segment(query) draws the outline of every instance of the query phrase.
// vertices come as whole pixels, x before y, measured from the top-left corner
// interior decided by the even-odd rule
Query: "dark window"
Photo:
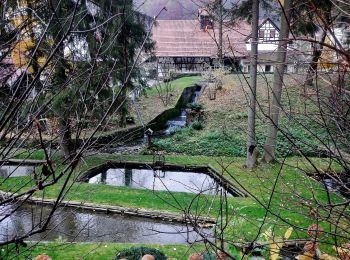
[[[213,29],[213,23],[210,18],[210,16],[205,16],[201,15],[200,18],[200,25],[202,30],[209,29]]]
[[[264,30],[259,30],[259,38],[264,38]]]
[[[275,30],[270,30],[270,38],[275,38]]]
[[[271,72],[271,65],[265,65],[265,72]]]

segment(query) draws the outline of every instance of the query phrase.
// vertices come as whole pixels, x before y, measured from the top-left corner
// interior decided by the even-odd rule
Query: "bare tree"
[[[259,11],[259,0],[253,1],[252,16],[252,27],[251,48],[250,59],[251,57],[250,66],[250,89],[249,94],[248,115],[247,148],[247,154],[246,165],[248,168],[252,168],[256,166],[258,157],[258,151],[256,141],[255,125],[256,111],[256,103],[257,71],[258,49],[258,43]]]
[[[263,161],[268,162],[274,161],[276,157],[275,152],[277,139],[278,125],[279,115],[284,74],[286,69],[286,59],[289,40],[290,25],[290,21],[292,9],[292,2],[293,1],[289,0],[284,1],[283,10],[282,8],[283,13],[281,19],[281,29],[279,38],[279,42],[277,52],[277,63],[276,68],[274,72],[274,82],[272,92],[272,98],[270,106],[269,117],[269,124],[267,132],[267,138],[264,147]]]

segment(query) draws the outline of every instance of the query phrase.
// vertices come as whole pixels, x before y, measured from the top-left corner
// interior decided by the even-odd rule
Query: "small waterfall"
[[[167,121],[166,127],[167,127],[165,131],[166,134],[170,134],[174,132],[179,128],[183,128],[186,127],[187,117],[186,108],[182,108],[180,112],[180,116],[173,118]],[[191,97],[191,101],[189,103],[196,103],[201,93],[201,86],[197,86],[195,91],[194,92]]]

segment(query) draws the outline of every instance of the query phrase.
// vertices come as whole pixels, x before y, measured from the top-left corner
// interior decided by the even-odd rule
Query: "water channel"
[[[159,170],[155,171],[151,169],[127,169],[119,168],[117,169],[109,169],[90,178],[88,182],[92,184],[104,184],[114,186],[122,186],[134,188],[146,189],[160,191],[164,191],[181,192],[209,194],[212,195],[220,194],[222,188],[220,186],[215,180],[206,174],[202,173],[174,171],[163,171]]]
[[[184,225],[133,217],[114,214],[108,214],[82,210],[65,207],[57,209],[49,225],[49,230],[43,233],[36,234],[26,240],[35,241],[52,241],[60,239],[70,242],[107,242],[130,243],[173,244],[180,244],[188,242],[201,241],[200,237],[191,228]],[[38,227],[42,220],[49,215],[51,208],[47,206],[29,205],[23,205],[20,209],[14,212],[11,216],[6,218],[0,222],[0,241],[5,241],[17,236],[23,235],[30,231],[33,227]],[[0,208],[0,214],[1,220],[9,211],[14,209],[15,205],[8,205]],[[208,229],[203,230],[207,235],[212,232]]]
[[[20,165],[4,165],[0,167],[0,177],[4,178],[13,177],[21,177],[30,175],[34,170],[35,168],[34,166]]]
[[[186,127],[187,121],[187,115],[186,108],[182,108],[180,111],[180,115],[167,121],[166,126],[167,127],[165,131],[166,134],[171,134],[173,130],[177,129],[178,128],[182,128]],[[196,103],[201,93],[201,86],[198,85],[195,90],[191,98],[191,101],[188,103]]]
[[[339,193],[345,197],[348,198],[350,198],[350,177],[344,176],[340,179],[335,179],[328,176],[324,177],[323,177],[321,181],[324,185],[327,188],[328,192],[335,192]]]

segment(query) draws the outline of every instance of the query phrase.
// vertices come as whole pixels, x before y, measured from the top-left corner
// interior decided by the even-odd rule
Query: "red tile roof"
[[[218,49],[214,39],[218,39],[218,32],[217,25],[214,30],[210,29],[207,32],[200,29],[200,22],[197,20],[159,20],[153,28],[153,40],[156,42],[155,53],[157,57],[217,57]],[[225,57],[241,57],[247,55],[245,39],[250,33],[250,27],[246,22],[242,22],[233,27],[224,26],[223,31],[224,48],[223,52]],[[230,48],[229,43],[231,43],[232,49]]]

